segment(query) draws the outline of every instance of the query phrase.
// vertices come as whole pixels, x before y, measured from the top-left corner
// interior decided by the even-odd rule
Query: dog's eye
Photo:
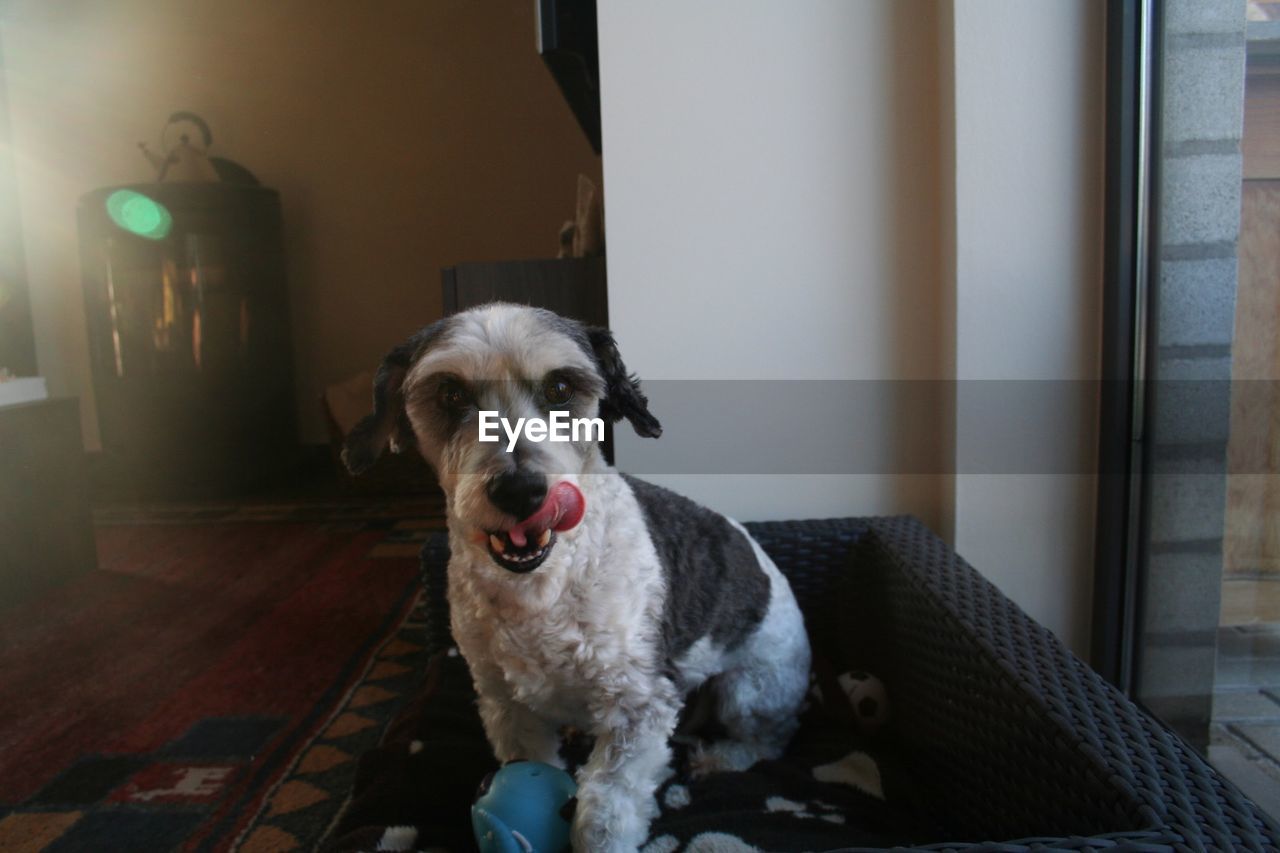
[[[574,390],[571,384],[560,377],[552,376],[545,380],[543,388],[544,397],[551,405],[565,405],[574,397]]]
[[[450,380],[441,383],[438,393],[441,405],[446,409],[457,410],[465,407],[470,403],[470,398],[465,388],[455,381]]]

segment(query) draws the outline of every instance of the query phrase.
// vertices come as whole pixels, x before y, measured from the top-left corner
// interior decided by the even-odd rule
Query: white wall
[[[611,322],[628,365],[647,379],[935,379],[949,375],[949,318],[944,316],[937,245],[941,211],[936,6],[932,1],[853,3],[842,0],[799,3],[665,0],[640,4],[605,1],[599,7]],[[946,502],[935,476],[846,475],[798,477],[714,476],[656,478],[741,518],[909,511],[941,524]],[[622,429],[618,453],[626,468],[643,474],[660,468],[661,442],[647,446]],[[886,418],[877,433],[850,438],[901,454],[895,425]],[[698,413],[663,411],[657,398],[654,406],[669,435],[679,434],[679,420]],[[947,442],[932,440],[904,451],[933,456],[947,452]],[[769,453],[767,445],[743,448],[744,456]],[[849,472],[836,458],[831,470]]]
[[[600,25],[611,321],[629,366],[648,379],[873,379],[1074,378],[1096,376],[1101,199],[1102,7],[1088,0],[884,0],[777,3],[760,0],[628,3],[601,0]],[[760,518],[911,512],[954,539],[959,551],[1078,651],[1087,647],[1092,546],[1092,480],[1075,476],[906,476],[887,473],[852,476],[664,476],[656,478],[732,515]],[[987,428],[974,410],[940,391],[934,421],[923,435],[885,409],[878,428],[849,442],[930,461],[932,470],[948,471]],[[1059,438],[1088,470],[1094,415],[1088,399],[1069,408]],[[661,441],[646,445],[622,429],[618,457],[624,470],[661,470]],[[743,455],[768,454],[773,441],[805,441],[800,434],[742,441]],[[670,434],[702,412],[657,412]]]
[[[957,550],[1038,619],[1063,636],[1078,653],[1087,653],[1092,584],[1095,480],[1092,474],[1096,443],[1096,395],[1092,386],[1069,381],[1094,379],[1100,375],[1104,16],[1101,4],[1055,0],[959,0],[954,4],[956,233],[957,463],[961,473],[976,453],[988,448],[1004,412],[985,404],[990,388],[968,380],[1040,380],[1046,386],[1035,391],[1060,402],[1053,424],[1040,424],[1028,441],[1051,466],[1030,473],[960,474],[956,477],[955,542]]]

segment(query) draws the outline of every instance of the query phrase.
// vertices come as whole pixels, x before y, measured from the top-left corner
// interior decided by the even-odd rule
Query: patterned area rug
[[[438,507],[331,503],[322,505],[116,510],[97,516],[100,569],[5,613],[0,630],[0,850],[40,851],[119,850],[278,851],[313,848],[335,821],[353,777],[358,756],[373,745],[420,679],[426,663],[416,614],[418,550],[427,533],[444,525]]]

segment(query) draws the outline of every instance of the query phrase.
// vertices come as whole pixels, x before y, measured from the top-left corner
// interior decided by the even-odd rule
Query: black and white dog
[[[498,760],[531,759],[559,765],[560,729],[569,725],[595,736],[593,751],[581,770],[572,839],[577,851],[634,851],[645,840],[657,806],[653,795],[670,762],[669,741],[687,693],[709,679],[717,715],[730,737],[700,746],[692,759],[695,773],[742,769],[780,755],[796,728],[796,715],[807,689],[810,654],[800,612],[786,580],[741,525],[671,492],[620,473],[605,463],[597,445],[582,435],[577,442],[479,441],[479,411],[545,420],[553,409],[615,422],[625,417],[641,436],[657,437],[661,431],[635,378],[628,375],[611,334],[540,309],[497,303],[453,315],[425,328],[388,354],[375,377],[374,411],[347,438],[344,459],[353,473],[368,469],[385,447],[416,447],[434,468],[446,495],[451,557],[447,574],[453,634],[473,676],[485,729]]]

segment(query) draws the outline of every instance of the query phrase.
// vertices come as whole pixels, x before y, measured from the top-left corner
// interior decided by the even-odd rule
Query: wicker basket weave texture
[[[893,730],[938,822],[969,841],[928,845],[914,849],[984,851],[1073,850],[1280,851],[1280,828],[1184,743],[1105,682],[916,519],[897,517],[749,523],[748,528],[792,583],[817,648],[840,664],[870,669],[885,681],[894,705]],[[442,534],[428,541],[422,552],[423,579],[428,591],[427,639],[434,651],[451,645],[445,585],[448,543]]]

